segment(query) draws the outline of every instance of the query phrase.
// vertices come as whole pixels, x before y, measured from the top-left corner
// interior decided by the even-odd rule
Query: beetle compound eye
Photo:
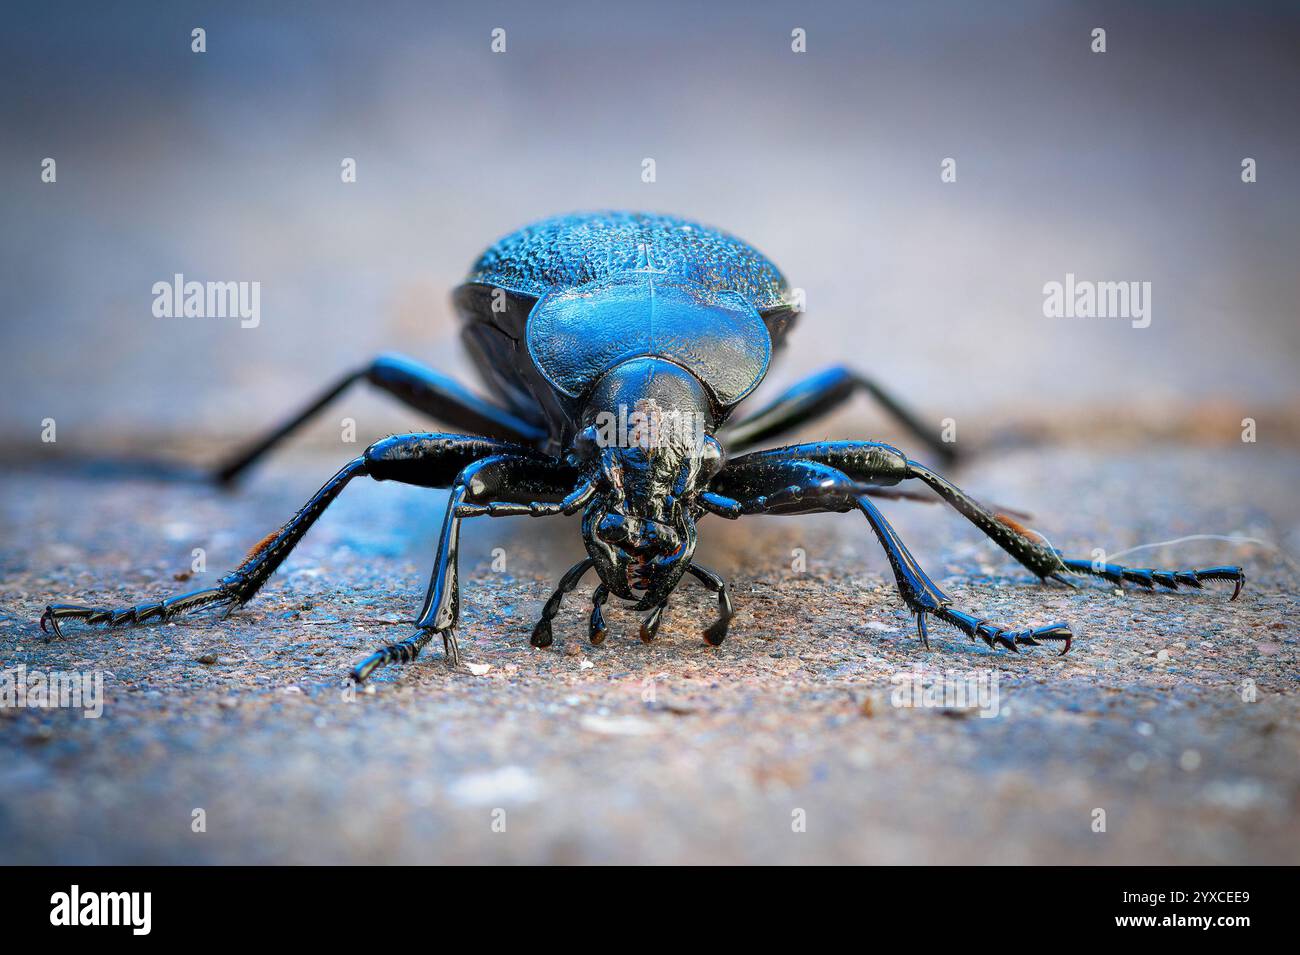
[[[574,453],[580,461],[589,462],[597,460],[600,449],[597,432],[594,426],[588,426],[576,435],[573,445]]]
[[[725,463],[725,452],[718,441],[710,435],[705,435],[701,454],[700,477],[702,481],[708,481],[720,471]]]

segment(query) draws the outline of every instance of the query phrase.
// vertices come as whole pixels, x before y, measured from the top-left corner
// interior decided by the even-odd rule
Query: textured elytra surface
[[[559,216],[533,223],[501,239],[487,250],[473,266],[468,281],[488,283],[539,296],[555,288],[568,288],[611,277],[627,270],[649,268],[690,280],[711,291],[737,291],[760,311],[788,303],[788,284],[776,266],[754,248],[725,232],[674,216],[635,212],[610,211]]]

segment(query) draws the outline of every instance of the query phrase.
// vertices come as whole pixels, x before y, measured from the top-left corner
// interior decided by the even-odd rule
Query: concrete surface
[[[15,5],[0,40],[13,94],[0,103],[5,302],[0,345],[0,667],[102,675],[104,714],[0,706],[0,862],[469,861],[1298,862],[1295,555],[1300,555],[1300,406],[1295,157],[1300,18],[1295,6],[1133,5],[1104,11],[1110,51],[1089,50],[1097,19],[1073,0],[891,5],[832,2],[793,15],[788,5],[571,2],[563,12],[519,0],[479,6],[398,2],[367,18],[352,4],[176,3],[162,5]],[[466,527],[463,651],[477,671],[447,672],[436,652],[348,699],[343,674],[379,643],[402,637],[424,591],[444,495],[391,486],[351,487],[257,600],[235,616],[116,632],[69,626],[65,640],[46,642],[35,623],[47,600],[133,602],[203,585],[232,566],[367,440],[427,423],[360,388],[348,393],[236,495],[190,484],[52,470],[55,456],[137,452],[205,462],[378,352],[397,348],[467,381],[449,296],[483,246],[528,221],[567,210],[615,207],[669,211],[726,228],[763,249],[807,295],[808,311],[759,398],[838,361],[872,374],[933,421],[958,420],[961,447],[986,449],[955,477],[979,496],[1034,512],[1032,524],[1081,557],[1205,532],[1271,543],[1194,540],[1135,553],[1141,563],[1246,565],[1244,596],[1043,589],[946,507],[882,504],[932,575],[966,607],[1024,623],[1071,619],[1080,635],[1072,653],[996,654],[937,624],[929,652],[918,645],[866,522],[851,516],[704,521],[700,560],[732,580],[739,615],[723,648],[701,643],[713,602],[689,584],[649,648],[620,609],[603,647],[584,644],[591,578],[559,617],[554,651],[531,651],[526,636],[556,577],[580,555],[576,522],[472,521]],[[1066,279],[1151,282],[1151,324],[1044,316],[1044,285]],[[180,273],[195,281],[259,282],[259,322],[155,317],[153,286]],[[952,707],[894,707],[895,678],[917,665],[999,679],[995,719]],[[894,434],[846,414],[808,437]],[[506,56],[488,47],[495,25],[510,32]],[[1258,422],[1259,444],[1238,441],[1243,418]],[[195,23],[208,30],[208,52],[190,51]],[[793,27],[807,29],[807,55],[790,50]],[[1242,157],[1258,160],[1258,181],[1242,182]],[[959,179],[940,182],[944,158],[956,159]],[[343,159],[357,160],[357,182],[341,181]],[[188,431],[207,446],[167,446]],[[201,547],[207,571],[186,577]]]
[[[592,578],[565,604],[552,651],[531,650],[526,635],[557,574],[581,554],[574,521],[482,520],[466,524],[462,650],[478,671],[448,672],[439,653],[379,673],[371,688],[350,697],[341,678],[370,648],[403,635],[422,595],[443,495],[382,484],[351,487],[257,600],[226,622],[199,616],[166,626],[114,631],[68,625],[65,640],[43,640],[35,621],[49,598],[128,603],[198,585],[231,567],[249,545],[293,512],[341,458],[286,451],[233,496],[199,486],[12,469],[0,478],[3,523],[0,661],[4,669],[104,671],[106,700],[99,720],[68,709],[0,708],[0,862],[864,862],[1207,863],[1300,861],[1300,735],[1294,562],[1300,530],[1294,498],[1300,454],[1261,445],[1120,447],[1110,450],[1051,445],[977,457],[956,476],[977,495],[1028,510],[1058,546],[1085,556],[1202,532],[1254,538],[1271,544],[1190,541],[1133,554],[1132,564],[1180,566],[1241,562],[1250,581],[1236,604],[1219,585],[1200,593],[1115,592],[1099,581],[1072,592],[1038,586],[946,507],[896,502],[883,505],[932,575],[965,606],[1006,622],[1073,621],[1078,635],[1073,652],[994,653],[937,624],[929,652],[918,644],[865,522],[851,515],[703,522],[701,560],[731,580],[739,614],[723,647],[711,650],[698,637],[714,606],[698,587],[682,590],[653,646],[638,641],[634,616],[613,608],[610,638],[598,648],[584,641]],[[953,707],[895,707],[895,676],[919,666],[997,678],[997,717]],[[205,548],[208,573],[185,577],[194,547]],[[791,570],[797,548],[806,554],[806,573]]]

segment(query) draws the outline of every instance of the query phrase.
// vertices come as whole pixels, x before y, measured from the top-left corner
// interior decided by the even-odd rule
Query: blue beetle
[[[951,460],[950,446],[874,382],[845,368],[832,368],[794,386],[748,417],[731,423],[732,412],[761,382],[799,314],[784,275],[756,249],[724,232],[669,215],[605,212],[551,218],[515,231],[486,250],[454,295],[466,345],[494,400],[485,400],[433,370],[400,356],[384,356],[342,379],[309,406],[219,469],[218,479],[228,483],[351,384],[362,379],[436,420],[468,433],[407,433],[380,440],[337,473],[282,528],[266,537],[215,587],[122,609],[51,603],[42,616],[41,627],[70,618],[113,625],[169,619],[180,612],[214,606],[232,610],[251,599],[344,486],[357,476],[451,490],[431,581],[413,635],[377,650],[351,672],[358,682],[386,663],[412,661],[436,634],[452,666],[460,662],[455,633],[459,612],[457,561],[460,521],[472,516],[581,514],[587,557],[563,574],[531,634],[533,646],[548,647],[561,601],[593,567],[598,575],[588,633],[593,644],[605,639],[603,606],[612,594],[644,612],[641,639],[653,640],[670,596],[687,573],[716,594],[720,613],[703,635],[712,646],[723,641],[734,611],[723,579],[693,561],[700,517],[859,511],[886,551],[901,596],[927,644],[927,615],[1008,651],[1058,640],[1067,652],[1073,635],[1065,623],[1014,629],[959,610],[922,569],[872,499],[914,496],[896,484],[919,480],[1041,579],[1069,583],[1067,575],[1094,574],[1115,583],[1200,588],[1205,580],[1233,580],[1235,600],[1245,579],[1239,566],[1163,572],[1068,558],[1003,513],[984,506],[933,470],[887,444],[851,441],[818,442],[727,456],[794,429],[862,391],[871,395],[941,459]]]

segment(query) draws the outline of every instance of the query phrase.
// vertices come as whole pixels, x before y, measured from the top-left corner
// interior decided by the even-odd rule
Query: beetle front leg
[[[592,596],[592,609],[589,621],[589,641],[593,646],[597,646],[604,642],[608,629],[603,612],[603,608],[608,599],[609,593],[608,587],[602,581],[594,590]]]
[[[471,516],[544,516],[575,513],[588,502],[595,489],[586,481],[573,488],[576,476],[573,468],[559,460],[509,454],[486,458],[466,467],[454,480],[444,518],[430,584],[416,625],[417,631],[405,639],[374,652],[351,671],[352,680],[362,683],[379,667],[392,662],[412,662],[435,635],[441,636],[448,664],[456,668],[461,660],[455,634],[460,606],[458,559],[461,520]],[[548,496],[559,500],[537,500]]]
[[[665,600],[652,609],[650,613],[643,620],[640,627],[640,638],[643,643],[652,643],[656,637],[662,622],[663,615],[669,603]]]
[[[571,567],[562,577],[543,608],[541,616],[534,628],[530,640],[531,645],[538,648],[549,648],[554,642],[552,622],[559,612],[563,598],[574,590],[583,575],[595,565],[594,559],[588,557]],[[640,632],[641,641],[647,643],[653,642],[659,629],[667,604],[666,600],[654,608],[642,622]],[[603,641],[604,629],[603,614],[599,614],[599,629]],[[593,603],[593,617],[598,607]]]

